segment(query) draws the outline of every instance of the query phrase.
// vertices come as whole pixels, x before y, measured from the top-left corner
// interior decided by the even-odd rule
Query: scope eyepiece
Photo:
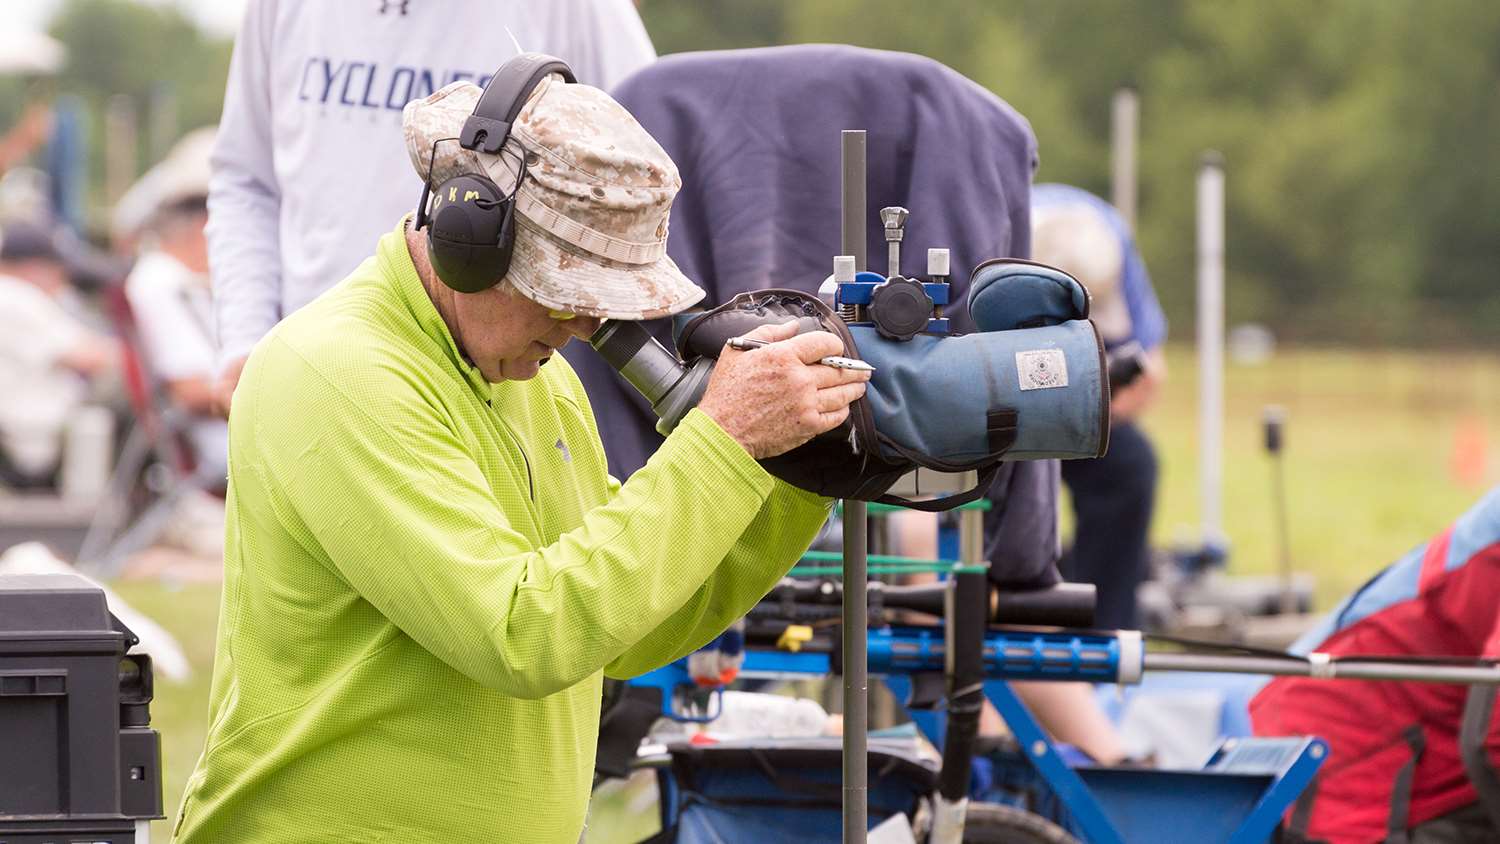
[[[696,404],[707,385],[707,376],[713,365],[712,361],[702,359],[687,367],[660,343],[638,322],[611,320],[605,322],[589,339],[590,345],[648,401],[659,418],[657,429],[665,437]]]

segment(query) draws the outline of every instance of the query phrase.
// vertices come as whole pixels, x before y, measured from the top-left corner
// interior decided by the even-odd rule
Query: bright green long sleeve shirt
[[[650,462],[622,486],[610,478],[589,403],[575,375],[558,355],[532,380],[490,385],[465,361],[423,289],[398,228],[346,281],[278,326],[250,356],[232,411],[224,586],[206,748],[189,782],[175,837],[179,842],[575,842],[583,826],[595,749],[602,676],[632,677],[702,646],[762,597],[810,543],[830,503],[773,479],[706,415],[692,412]]]

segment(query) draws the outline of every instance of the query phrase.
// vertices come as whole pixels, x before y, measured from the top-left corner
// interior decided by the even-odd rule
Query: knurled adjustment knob
[[[872,294],[868,310],[879,335],[899,342],[909,340],[926,328],[935,306],[923,286],[914,280],[898,276],[891,278],[877,287]]]

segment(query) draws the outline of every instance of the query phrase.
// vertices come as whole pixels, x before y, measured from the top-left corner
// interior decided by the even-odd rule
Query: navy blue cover
[[[708,292],[703,307],[713,307],[744,291],[781,287],[816,293],[840,246],[840,131],[847,128],[867,130],[869,269],[886,272],[886,251],[877,209],[898,204],[912,210],[904,242],[904,271],[923,275],[927,247],[950,248],[955,302],[964,302],[970,269],[987,258],[1030,255],[1029,196],[1037,144],[1026,120],[998,97],[937,61],[909,54],[830,45],[799,45],[671,55],[629,77],[612,93],[673,157],[684,183],[672,210],[668,252],[685,274]],[[593,404],[612,472],[622,479],[640,467],[660,443],[648,405],[584,344],[572,344],[565,353],[582,379]],[[950,309],[956,331],[973,329],[963,308]],[[667,319],[652,323],[656,338],[672,348]]]
[[[684,180],[671,217],[668,253],[708,294],[702,306],[713,307],[747,290],[786,286],[815,293],[840,246],[840,131],[867,130],[868,253],[874,270],[885,271],[885,248],[877,208],[901,204],[912,211],[904,243],[907,272],[922,275],[928,247],[950,248],[954,302],[964,302],[971,267],[993,257],[1030,257],[1030,181],[1038,163],[1036,139],[1027,121],[1000,98],[938,62],[915,55],[832,45],[795,46],[679,54],[663,58],[626,79],[612,93],[670,153]],[[990,493],[996,505],[984,518],[991,577],[1018,588],[1056,583],[1058,465],[1051,461],[1006,464]],[[576,342],[563,351],[587,388],[613,475],[625,479],[661,445],[649,405],[591,350]],[[658,341],[673,348],[667,319],[651,324]],[[950,309],[957,331],[971,328],[963,306]]]
[[[842,770],[839,739],[769,739],[732,742],[710,747],[673,747],[673,768],[662,773],[664,840],[685,844],[762,844],[785,841],[835,843],[842,841],[841,780]],[[935,786],[935,773],[930,766],[897,747],[908,743],[871,738],[870,749],[868,815],[871,828],[898,812],[914,818],[920,798]]]

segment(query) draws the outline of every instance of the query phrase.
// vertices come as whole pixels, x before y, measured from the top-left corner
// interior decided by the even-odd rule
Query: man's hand
[[[1166,378],[1166,362],[1162,349],[1156,348],[1144,353],[1142,360],[1142,372],[1128,385],[1114,391],[1111,396],[1111,424],[1133,422],[1155,401]]]
[[[220,376],[215,386],[215,399],[217,413],[222,417],[228,419],[233,394],[249,356],[243,356],[229,363]]]
[[[772,345],[743,352],[724,347],[699,407],[756,459],[772,457],[788,451],[841,424],[848,416],[850,404],[864,394],[869,373],[835,368],[816,363],[821,357],[844,354],[843,342],[833,334],[820,331],[795,336],[796,326],[792,321],[779,325],[764,325],[744,336],[765,341]]]

